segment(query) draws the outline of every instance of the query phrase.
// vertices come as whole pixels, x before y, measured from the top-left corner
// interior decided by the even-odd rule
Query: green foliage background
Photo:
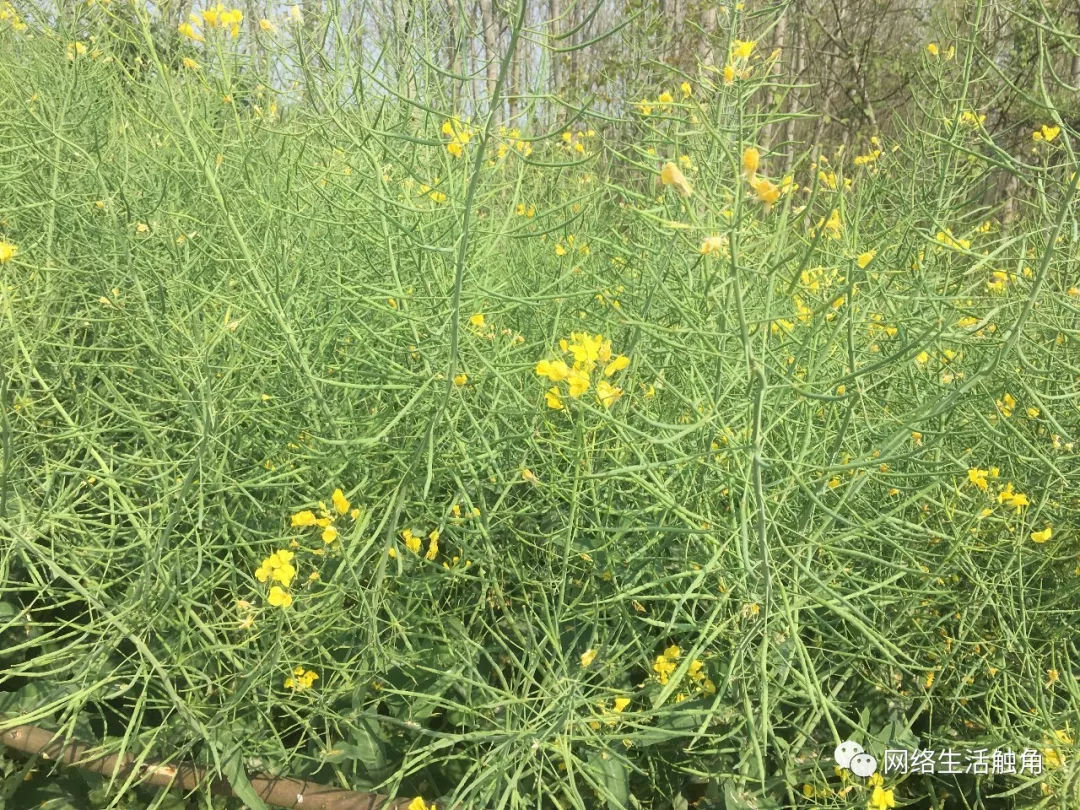
[[[444,96],[349,95],[372,76],[346,77],[299,100],[252,70],[245,50],[218,30],[183,44],[141,7],[89,8],[84,38],[0,25],[0,238],[19,250],[1,269],[0,726],[31,722],[157,762],[191,758],[214,771],[238,749],[245,768],[465,807],[865,807],[871,788],[832,769],[832,747],[851,736],[879,754],[884,747],[1054,749],[1064,761],[1038,777],[887,777],[899,801],[931,807],[1071,806],[1077,798],[1077,682],[1079,317],[1074,132],[1038,83],[1027,102],[1060,135],[1021,163],[985,127],[953,123],[981,105],[970,80],[982,57],[974,41],[958,40],[955,60],[919,58],[929,90],[896,134],[840,151],[807,143],[794,151],[791,189],[768,211],[739,172],[744,148],[762,148],[761,173],[783,183],[763,132],[784,120],[760,102],[766,69],[727,85],[719,71],[669,72],[662,84],[628,89],[626,100],[674,95],[649,115],[565,109],[550,126],[518,124],[528,157],[483,109],[447,108]],[[632,360],[610,409],[589,395],[549,410],[535,363],[559,355],[559,339],[600,333]],[[4,756],[0,792],[7,806],[166,805],[182,800],[48,769],[47,762]],[[339,487],[359,510],[330,545],[288,519]],[[291,607],[274,608],[253,573],[263,557],[296,542]],[[460,160],[449,153],[440,126],[452,115],[469,119],[474,134]],[[686,155],[692,197],[658,183],[660,164]],[[405,548],[402,529],[441,533],[434,560]],[[976,195],[1004,172],[1017,180],[1011,201]],[[671,644],[681,648],[676,672],[662,684],[652,665]],[[296,666],[319,674],[310,691],[282,685]],[[715,38],[720,52],[743,30],[734,10]],[[1030,499],[1025,509],[995,498],[1007,482]],[[717,689],[711,694],[687,674],[696,659]],[[837,239],[820,225],[835,209],[844,225]],[[983,492],[967,470],[999,469]],[[703,239],[725,237],[725,251],[702,256]]]

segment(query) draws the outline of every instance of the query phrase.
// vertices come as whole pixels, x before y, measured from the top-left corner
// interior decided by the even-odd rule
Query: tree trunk
[[[799,105],[799,97],[798,90],[793,87],[788,93],[786,100],[785,111],[788,117],[785,122],[783,138],[785,143],[785,148],[782,165],[782,169],[785,174],[790,170],[794,160],[795,120]],[[793,29],[790,33],[789,39],[791,43],[792,59],[789,63],[793,66],[790,80],[793,85],[800,83],[805,69],[805,41],[806,35],[801,24],[801,16],[797,7],[793,20]]]
[[[460,42],[459,35],[460,29],[459,8],[456,0],[446,0],[447,10],[447,70],[456,75],[464,75],[460,57]],[[453,110],[457,112],[460,95],[459,79],[451,79],[450,95]]]
[[[497,32],[495,25],[495,18],[492,4],[492,0],[479,0],[483,33],[487,100],[490,104],[494,96],[498,73]]]
[[[519,39],[516,49],[511,58],[509,84],[507,94],[509,121],[509,126],[515,126],[520,107],[520,97],[523,93],[523,74],[524,68],[523,41]]]
[[[581,51],[576,48],[584,39],[583,32],[580,28],[582,21],[582,8],[583,0],[571,0],[573,4],[571,16],[571,25],[574,32],[571,38],[571,43],[575,48],[570,54],[570,67],[569,84],[571,88],[580,89],[582,85],[581,65]]]
[[[561,20],[563,13],[562,0],[549,0],[549,15],[547,38],[550,62],[550,82],[549,93],[557,98],[561,95],[563,76],[562,78],[561,61],[562,55],[555,52],[554,48],[559,47],[560,43],[557,38],[561,28]],[[551,109],[549,124],[553,124],[558,115],[559,108],[556,103]]]
[[[775,47],[780,49],[780,55],[768,72],[770,76],[776,76],[781,72],[780,67],[787,57],[788,44],[786,40],[788,16],[786,6],[781,8],[780,16],[775,29]],[[771,119],[762,130],[762,143],[767,149],[772,150],[773,144],[774,125]],[[776,91],[765,89],[771,96]]]
[[[707,3],[701,14],[702,39],[700,45],[699,53],[700,61],[703,67],[710,67],[716,64],[714,40],[717,30],[717,3]]]

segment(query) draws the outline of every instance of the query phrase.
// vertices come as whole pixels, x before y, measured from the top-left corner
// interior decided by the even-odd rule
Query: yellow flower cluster
[[[1030,504],[1029,500],[1024,493],[1015,492],[1012,483],[1008,482],[1004,488],[999,492],[996,498],[998,504],[1004,504],[1013,507],[1019,512]]]
[[[271,586],[267,599],[270,604],[276,607],[288,608],[293,602],[293,597],[286,589],[290,586],[296,575],[296,570],[291,562],[294,557],[294,552],[279,550],[263,560],[260,566],[255,570],[255,577],[262,583],[273,581],[281,584]]]
[[[692,188],[686,179],[681,170],[674,162],[669,161],[664,164],[661,170],[660,179],[662,185],[671,185],[675,187],[682,196],[691,196],[693,192]]]
[[[1032,138],[1035,141],[1051,142],[1057,138],[1060,133],[1060,126],[1049,126],[1044,124],[1037,130],[1033,131]]]
[[[716,686],[706,674],[703,662],[698,659],[691,661],[688,669],[687,674],[690,679],[700,690],[704,694],[714,694],[716,691]]]
[[[445,193],[436,189],[440,182],[440,178],[435,176],[431,185],[420,183],[417,187],[418,196],[427,196],[434,202],[438,204],[445,203],[448,199]]]
[[[499,142],[496,150],[498,158],[504,158],[512,149],[526,158],[532,154],[533,149],[531,143],[522,139],[520,130],[516,128],[508,129],[504,126],[500,126],[498,131],[501,138],[504,139]]]
[[[402,539],[409,551],[415,554],[420,554],[422,539],[419,535],[413,533],[411,528],[404,528],[400,534]],[[428,535],[429,544],[424,556],[426,560],[434,560],[438,554],[439,548],[438,542],[441,535],[439,529],[433,529]],[[392,547],[388,551],[388,555],[392,558],[397,558],[397,551]]]
[[[657,656],[652,667],[658,681],[662,685],[666,685],[677,667],[677,662],[681,655],[681,649],[676,645],[672,645],[665,649],[663,653]]]
[[[610,340],[605,340],[602,335],[592,335],[583,332],[571,334],[570,340],[563,339],[559,342],[561,351],[572,356],[573,364],[569,365],[564,359],[538,361],[535,370],[538,376],[544,377],[557,384],[565,381],[569,397],[576,399],[594,387],[599,404],[609,408],[622,394],[622,389],[614,386],[606,379],[629,366],[630,359],[624,355],[613,356]],[[559,385],[548,388],[545,396],[548,407],[557,410],[562,410],[564,406]],[[593,386],[593,371],[600,372]]]
[[[314,526],[322,529],[321,537],[325,544],[329,544],[336,540],[339,533],[338,529],[334,524],[338,517],[349,514],[354,521],[359,517],[360,511],[356,508],[350,509],[350,503],[339,487],[332,494],[333,513],[329,510],[323,502],[319,502],[319,516],[311,510],[304,510],[292,515],[291,522],[292,527],[305,527]]]
[[[800,284],[809,293],[817,294],[836,284],[844,283],[845,278],[837,273],[836,269],[819,266],[800,272]]]
[[[702,255],[709,255],[715,253],[725,256],[729,255],[727,248],[728,242],[727,237],[716,235],[705,237],[699,250]]]
[[[570,149],[582,155],[586,155],[586,149],[585,138],[595,137],[595,131],[591,129],[587,130],[580,130],[573,132],[568,130],[563,132],[561,138],[562,143],[565,148]]]
[[[822,218],[819,220],[815,228],[811,232],[811,236],[815,237],[819,229],[823,229],[823,237],[831,239],[839,239],[843,232],[843,224],[838,209],[832,209],[828,219]]]
[[[931,56],[936,57],[940,55],[940,51],[938,45],[932,42],[927,44],[927,51]],[[955,56],[955,46],[950,44],[945,53],[945,60],[952,60]]]
[[[235,39],[238,35],[238,27],[243,19],[243,12],[236,8],[228,10],[220,3],[213,8],[208,8],[202,12],[202,20],[204,25],[209,28],[230,28],[230,35]]]
[[[1008,482],[993,497],[999,505],[1006,505],[1014,508],[1018,512],[1030,505],[1028,497],[1023,493],[1015,491],[1012,482]],[[989,494],[991,482],[1001,477],[999,467],[993,466],[988,469],[970,468],[967,472],[968,481],[980,490]],[[982,515],[984,516],[990,513],[990,509],[984,509]],[[1050,535],[1048,533],[1044,539],[1049,539]],[[1036,542],[1044,542],[1044,540],[1036,540]]]
[[[754,147],[747,147],[744,151],[742,159],[743,173],[758,199],[764,204],[766,212],[771,209],[772,205],[778,200],[781,194],[781,188],[776,185],[766,178],[757,176],[757,172],[760,165],[760,152]]]
[[[627,697],[616,697],[613,701],[613,706],[609,711],[603,704],[601,707],[603,723],[608,726],[615,726],[618,721],[618,717],[632,701]],[[594,730],[599,730],[601,726],[601,721],[594,720],[589,723],[590,728]]]
[[[1004,270],[995,270],[991,272],[990,279],[986,284],[988,292],[999,294],[1005,292],[1007,287],[1016,283],[1017,279],[1017,274]]]
[[[8,242],[0,240],[0,264],[8,263],[14,258],[18,251],[17,245]]]
[[[682,653],[681,649],[676,645],[671,645],[655,658],[652,668],[658,682],[662,685],[666,685],[677,668],[677,663]],[[716,690],[715,684],[707,676],[703,662],[695,658],[688,666],[687,675],[697,690],[704,694],[714,694]],[[685,695],[676,695],[677,702],[685,699]]]
[[[556,244],[554,251],[557,256],[561,257],[566,255],[575,249],[580,253],[586,255],[590,255],[590,249],[586,244],[580,243],[576,243],[575,235],[571,234],[566,237],[565,244],[561,242]]]
[[[1065,763],[1065,757],[1059,748],[1045,746],[1042,750],[1046,766],[1051,769],[1061,768]],[[1054,730],[1054,739],[1044,736],[1044,745],[1051,745],[1055,742],[1073,746],[1074,738],[1064,729]],[[1050,685],[1058,680],[1060,674],[1055,670],[1048,670]]]
[[[659,107],[663,111],[667,111],[671,109],[674,99],[671,93],[665,90],[660,93],[655,101],[647,99],[643,99],[637,103],[638,111],[644,116],[649,116],[655,107]],[[693,90],[687,82],[683,82],[681,86],[684,99],[689,97]]]
[[[722,73],[724,85],[731,85],[737,77],[746,80],[751,74],[752,70],[748,64],[756,45],[756,41],[744,41],[737,39],[733,40],[730,58],[723,68]]]
[[[1032,541],[1039,544],[1044,543],[1051,539],[1053,533],[1052,531],[1052,527],[1048,525],[1043,530],[1032,532],[1031,537]]]
[[[859,166],[864,166],[871,165],[877,161],[882,154],[882,149],[874,149],[867,153],[858,155],[853,158],[854,165]]]
[[[897,807],[893,789],[886,789],[881,785],[875,785],[872,790],[868,805],[869,810],[890,810]]]
[[[27,30],[27,25],[22,21],[13,5],[6,1],[0,4],[0,22],[7,22],[17,32],[22,32]]]
[[[997,400],[996,403],[998,409],[1003,417],[1007,418],[1011,416],[1017,404],[1015,399],[1010,393],[1005,392],[1001,399]]]
[[[194,41],[204,41],[204,35],[197,30],[201,27],[209,29],[228,29],[230,36],[235,39],[239,36],[240,25],[243,19],[243,13],[239,8],[227,9],[220,3],[214,7],[203,10],[200,15],[192,14],[187,22],[181,23],[178,27],[179,33]]]
[[[935,237],[936,241],[950,248],[968,250],[971,246],[970,240],[954,237],[950,229],[946,229],[937,233]]]
[[[441,128],[441,133],[451,139],[446,146],[448,152],[455,157],[459,158],[463,156],[465,150],[473,135],[473,130],[467,123],[463,123],[459,118],[455,117],[444,121]]]
[[[868,332],[871,338],[890,338],[895,337],[898,332],[897,327],[890,325],[885,322],[884,316],[880,313],[871,313],[869,317],[870,321],[868,328]]]
[[[284,680],[284,687],[290,689],[297,691],[301,691],[311,688],[314,682],[319,677],[314,671],[308,670],[301,666],[297,666],[293,671],[293,675]]]
[[[746,62],[749,60],[756,45],[756,41],[743,41],[737,39],[733,41],[732,50],[732,59]]]

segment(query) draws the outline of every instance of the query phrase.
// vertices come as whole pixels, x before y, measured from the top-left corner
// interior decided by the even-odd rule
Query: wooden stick
[[[250,781],[257,794],[269,804],[286,808],[302,808],[306,810],[403,810],[411,803],[409,799],[391,799],[381,794],[359,792],[285,777],[250,776]],[[136,769],[136,757],[111,755],[97,758],[85,758],[92,745],[75,741],[64,743],[51,731],[32,725],[22,725],[0,732],[0,744],[49,760],[53,760],[108,776],[126,776]],[[192,791],[207,782],[206,771],[189,764],[171,765],[146,763],[138,768],[140,783]],[[209,779],[209,790],[214,794],[234,795],[226,779]]]

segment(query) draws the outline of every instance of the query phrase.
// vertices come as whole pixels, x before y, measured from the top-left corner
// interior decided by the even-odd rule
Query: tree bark
[[[562,0],[549,0],[547,41],[549,49],[550,67],[550,93],[557,98],[561,95],[562,85],[561,55],[552,50],[560,45],[557,37],[560,31],[563,12]],[[558,104],[553,104],[551,110],[549,124],[553,123],[558,114]]]
[[[714,40],[717,29],[717,4],[711,2],[706,4],[701,14],[702,39],[700,45],[699,55],[702,66],[707,67],[715,66],[716,62]]]
[[[480,8],[483,33],[483,40],[485,56],[485,69],[487,98],[490,103],[494,95],[498,73],[497,33],[494,13],[492,4],[492,0],[478,0]]]

